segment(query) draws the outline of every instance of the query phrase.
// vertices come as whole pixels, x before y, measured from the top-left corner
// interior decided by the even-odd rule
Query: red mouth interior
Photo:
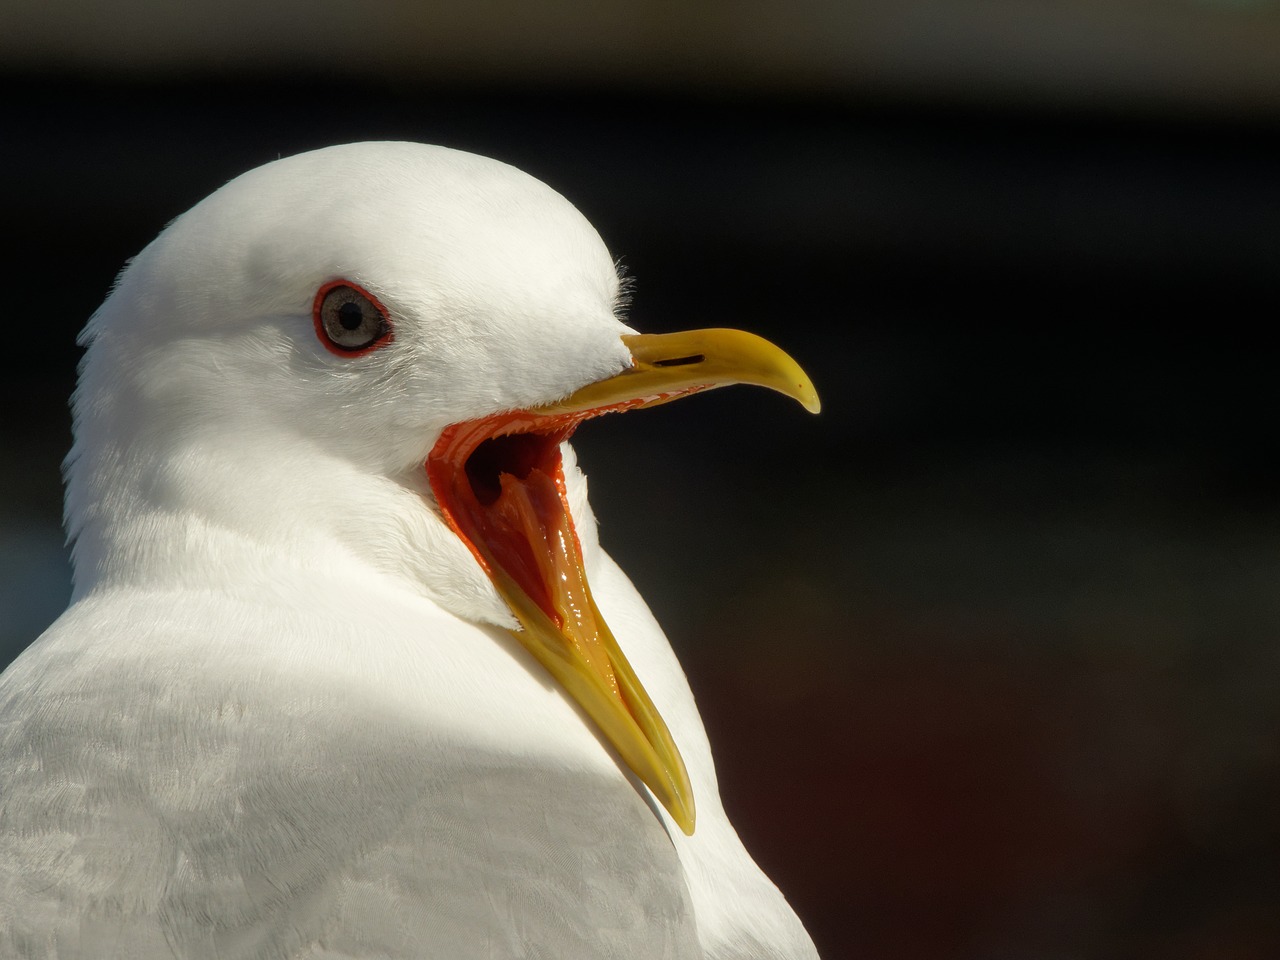
[[[555,434],[530,433],[516,433],[484,439],[464,461],[464,470],[473,494],[481,506],[490,507],[500,496],[502,475],[507,474],[520,481],[526,481],[535,470],[551,477],[560,467],[558,444],[566,437]]]
[[[515,413],[469,421],[446,428],[427,459],[426,468],[434,494],[447,521],[491,577],[497,566],[561,628],[564,618],[551,597],[557,559],[573,563],[581,569],[580,546],[569,514],[559,444],[573,433],[582,416],[544,417]]]
[[[430,452],[425,465],[430,485],[445,519],[491,578],[498,567],[562,629],[566,617],[582,622],[591,618],[580,602],[567,603],[566,588],[572,596],[588,598],[579,539],[568,508],[560,447],[586,419],[649,405],[701,389],[697,386],[668,394],[634,397],[593,408],[563,412],[513,411],[447,426]]]

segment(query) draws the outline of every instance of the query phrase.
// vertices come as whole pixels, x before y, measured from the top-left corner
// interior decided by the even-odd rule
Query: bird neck
[[[289,579],[380,578],[390,587],[426,598],[462,618],[506,626],[515,625],[508,610],[464,546],[441,519],[421,468],[393,478],[373,474],[296,438],[273,438],[266,434],[226,436],[216,425],[174,433],[128,428],[127,423],[156,422],[116,416],[120,410],[109,402],[95,405],[91,414],[77,409],[75,445],[68,460],[66,514],[73,550],[75,596],[122,586],[221,590],[243,595]]]

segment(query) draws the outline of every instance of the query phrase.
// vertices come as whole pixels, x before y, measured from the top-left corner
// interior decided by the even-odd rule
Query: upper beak
[[[651,406],[706,389],[734,384],[751,384],[770,388],[796,400],[811,413],[820,413],[821,404],[810,378],[789,355],[762,337],[743,331],[721,327],[664,334],[625,335],[621,338],[632,354],[634,364],[620,374],[586,385],[561,402],[538,408],[538,413],[553,414],[597,409],[626,401],[639,401],[631,406],[640,407]]]
[[[577,535],[568,507],[558,445],[584,420],[604,413],[651,406],[699,391],[735,383],[755,384],[783,392],[816,414],[821,406],[810,379],[786,353],[762,338],[737,330],[711,329],[661,335],[623,336],[634,363],[620,374],[586,385],[559,402],[453,425],[444,431],[427,461],[428,475],[443,515],[471,550],[523,627],[515,635],[593,720],[621,757],[659,799],[685,834],[693,834],[696,817],[694,799],[684,761],[667,727],[597,607],[589,587]]]

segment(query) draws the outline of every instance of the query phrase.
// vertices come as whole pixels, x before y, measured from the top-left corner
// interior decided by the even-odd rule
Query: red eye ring
[[[360,285],[345,279],[337,279],[323,284],[318,290],[313,301],[313,324],[318,338],[323,346],[333,354],[345,358],[353,358],[375,350],[394,340],[394,330],[387,310],[379,300]]]

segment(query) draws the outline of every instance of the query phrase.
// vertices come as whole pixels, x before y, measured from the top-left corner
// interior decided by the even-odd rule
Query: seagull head
[[[74,540],[77,594],[123,581],[234,577],[285,554],[328,565],[365,564],[464,619],[508,628],[580,706],[687,833],[695,826],[692,791],[678,747],[593,600],[587,577],[595,530],[567,440],[587,418],[659,404],[727,383],[754,383],[788,394],[816,413],[818,398],[804,372],[776,346],[742,331],[705,330],[655,336],[638,334],[619,319],[620,283],[612,258],[595,230],[569,202],[539,181],[500,162],[445,148],[405,143],[368,143],[329,148],[269,163],[232,181],[180,217],[130,263],[82,336],[87,350],[74,403],[76,440],[68,464],[68,525]],[[155,531],[176,525],[180,535],[159,538]]]

